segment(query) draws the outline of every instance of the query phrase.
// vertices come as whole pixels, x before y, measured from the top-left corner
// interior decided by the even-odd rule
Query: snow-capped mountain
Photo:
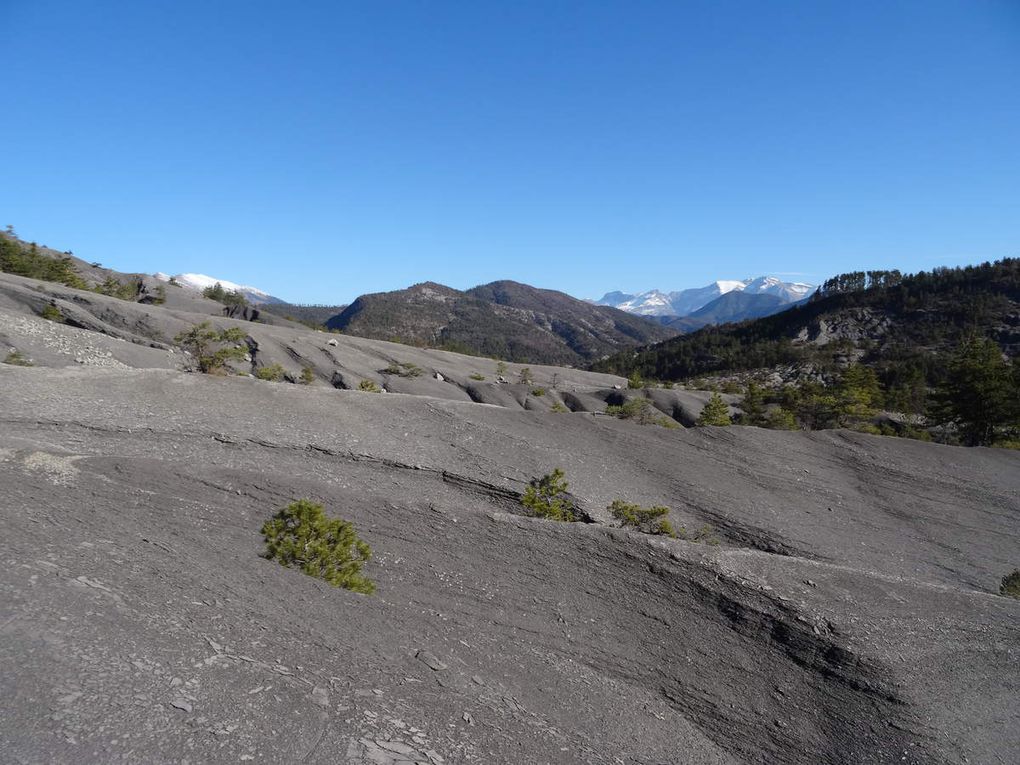
[[[805,298],[815,289],[814,285],[797,282],[785,282],[776,277],[763,276],[741,280],[719,280],[703,287],[666,293],[656,290],[635,294],[611,291],[594,303],[611,306],[630,313],[647,316],[686,316],[706,306],[723,295],[736,291],[752,294],[767,294],[780,298],[783,305],[800,301]]]
[[[245,296],[251,304],[269,304],[286,302],[260,289],[250,286],[237,284],[228,280],[217,278],[202,274],[190,273],[177,274],[173,276],[163,273],[155,273],[154,277],[167,282],[172,278],[183,287],[198,290],[203,290],[218,283],[226,290],[239,292]]]

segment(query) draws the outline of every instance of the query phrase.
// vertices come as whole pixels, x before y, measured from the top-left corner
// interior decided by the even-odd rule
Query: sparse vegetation
[[[540,387],[536,387],[531,390],[531,394],[537,397],[541,397],[546,395],[546,389]]]
[[[307,575],[322,579],[334,586],[370,595],[375,589],[375,584],[361,573],[363,565],[371,559],[371,547],[356,535],[353,525],[346,520],[326,518],[323,506],[305,498],[290,504],[265,523],[261,529],[266,545],[265,557],[287,567],[298,567]]]
[[[41,318],[58,323],[63,323],[65,318],[59,308],[55,305],[51,303],[47,303],[42,309],[39,314]]]
[[[399,376],[406,378],[415,378],[420,376],[424,372],[421,368],[415,364],[410,362],[393,362],[382,372],[386,374]]]
[[[225,374],[228,370],[228,363],[232,360],[243,360],[247,353],[246,348],[236,345],[244,340],[245,334],[239,327],[219,330],[211,326],[210,322],[206,321],[180,333],[174,338],[174,342],[192,354],[196,359],[200,371],[209,374]]]
[[[520,370],[519,375],[519,384],[530,384],[533,382],[533,378],[532,373],[529,367],[525,367]]]
[[[1020,569],[1015,569],[1001,579],[1000,594],[1004,596],[1013,598],[1020,599]]]
[[[704,407],[697,420],[698,426],[727,426],[732,424],[727,404],[724,401],[719,393],[714,392]]]
[[[635,370],[628,378],[628,389],[640,389],[644,387],[644,383],[639,373]]]
[[[0,271],[30,278],[59,283],[78,289],[87,289],[88,285],[78,273],[71,257],[49,257],[41,252],[35,243],[26,245],[14,238],[13,230],[7,230],[7,236],[0,236]]]
[[[135,301],[141,292],[143,285],[140,280],[136,280],[129,282],[123,282],[112,276],[108,276],[102,284],[96,286],[93,291],[97,293],[127,301]]]
[[[214,285],[203,289],[202,293],[204,297],[221,303],[228,306],[244,306],[248,305],[248,301],[243,294],[237,291],[229,291],[223,288],[222,284],[218,282]]]
[[[365,392],[378,393],[380,392],[380,387],[373,381],[368,379],[364,379],[359,383],[358,390]]]
[[[650,400],[643,398],[634,398],[621,405],[610,405],[606,407],[605,414],[621,419],[630,420],[641,425],[656,425],[670,429],[681,427],[676,421],[660,413],[652,404]]]
[[[314,371],[311,367],[303,367],[300,377],[300,383],[306,385],[312,384],[315,378]]]
[[[507,365],[503,360],[498,360],[496,365],[496,369],[495,373],[497,377],[504,376],[507,374],[508,369]]]
[[[256,370],[255,375],[258,379],[267,381],[278,382],[284,379],[286,372],[283,366],[278,363],[260,367]]]
[[[624,528],[631,528],[646,534],[675,537],[676,533],[666,517],[669,513],[669,508],[662,506],[653,506],[645,508],[637,504],[618,499],[612,502],[608,508],[614,518],[619,521]]]
[[[529,510],[530,516],[565,522],[574,522],[580,520],[580,515],[576,506],[568,494],[569,485],[565,479],[565,474],[561,469],[557,468],[550,474],[532,480],[521,499],[521,504]]]
[[[551,406],[550,411],[556,413],[568,413],[570,410],[560,402],[557,401]]]
[[[720,544],[719,540],[714,535],[714,530],[711,525],[705,524],[689,535],[682,525],[677,531],[677,538],[689,541],[707,544],[708,545],[716,546]]]
[[[15,349],[11,349],[4,358],[3,363],[11,365],[28,367],[33,366],[32,362],[21,353]]]
[[[476,381],[483,381],[487,378],[483,375],[478,373],[472,373],[469,378]]]

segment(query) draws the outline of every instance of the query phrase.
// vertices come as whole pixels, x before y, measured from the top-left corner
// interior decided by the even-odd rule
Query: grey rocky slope
[[[1008,451],[958,448],[834,431],[805,434],[743,428],[666,430],[587,415],[528,410],[527,385],[478,382],[504,406],[478,405],[467,392],[478,359],[218,317],[223,326],[246,325],[263,352],[295,369],[314,359],[317,382],[304,386],[184,373],[189,360],[136,330],[153,327],[165,339],[203,314],[130,304],[75,291],[45,297],[109,329],[107,334],[44,322],[25,306],[24,283],[6,280],[0,298],[0,334],[40,360],[36,369],[0,364],[0,496],[6,564],[0,574],[0,737],[5,762],[674,763],[1009,762],[1020,747],[1020,603],[993,594],[1020,550],[1020,458]],[[365,570],[379,585],[374,597],[340,591],[261,558],[260,525],[276,508],[307,496],[353,522],[376,554]],[[710,523],[719,546],[650,538],[609,527],[606,505],[614,498],[670,505],[672,522],[694,529]],[[520,517],[518,499],[529,478],[564,467],[574,495],[594,523],[561,524]],[[617,389],[619,377],[536,367],[533,373],[582,402],[641,394]],[[416,395],[363,393],[327,385],[333,374],[366,377],[388,359],[433,366],[419,377],[378,376]],[[76,361],[74,349],[86,341],[118,355],[116,365]],[[42,351],[44,342],[18,324],[54,331],[72,352]]]
[[[248,373],[278,363],[292,381],[299,379],[304,369],[310,369],[316,384],[351,389],[369,380],[382,390],[527,409],[548,410],[558,405],[572,411],[599,411],[631,394],[617,390],[627,383],[617,376],[557,367],[509,363],[388,342],[322,332],[264,313],[258,323],[224,316],[224,305],[169,287],[165,305],[151,305],[122,300],[51,283],[0,273],[0,350],[14,349],[40,366],[91,365],[190,369],[196,361],[174,346],[174,337],[204,320],[221,329],[240,328],[245,334],[249,360],[235,367],[237,372]],[[699,391],[657,391],[649,394],[662,413],[692,425],[708,395]],[[48,304],[60,311],[65,323],[48,321],[39,316]],[[400,365],[413,365],[410,373]]]

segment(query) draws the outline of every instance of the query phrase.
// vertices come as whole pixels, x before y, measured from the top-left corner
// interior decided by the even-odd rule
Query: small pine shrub
[[[331,585],[370,595],[375,589],[374,583],[361,574],[362,566],[372,558],[370,546],[358,537],[352,524],[342,519],[330,519],[325,516],[323,506],[306,499],[301,499],[280,510],[273,518],[265,522],[261,530],[266,544],[265,557],[287,567],[299,567],[305,574],[325,580]]]
[[[407,362],[398,363],[394,361],[382,372],[391,375],[395,375],[406,378],[412,378],[419,377],[423,371],[420,367],[413,363]]]
[[[728,407],[718,392],[714,392],[709,400],[704,407],[697,421],[698,426],[726,426],[731,425],[731,421],[729,413]]]
[[[1004,596],[1013,598],[1020,599],[1020,569],[1015,569],[1001,579],[1000,594]]]
[[[644,384],[638,372],[634,371],[628,379],[628,389],[640,389],[644,387]]]
[[[45,319],[59,323],[64,322],[64,316],[58,307],[52,304],[46,304],[40,312],[40,316]]]
[[[639,398],[630,400],[622,405],[608,405],[604,413],[621,419],[630,420],[642,425],[656,425],[670,429],[681,427],[676,421],[659,413],[648,399]]]
[[[781,407],[770,409],[766,416],[765,427],[770,429],[787,430],[794,430],[798,429],[798,425],[795,416],[790,410]]]
[[[533,479],[521,499],[521,504],[528,509],[531,516],[558,521],[573,522],[580,520],[580,515],[575,505],[568,495],[569,485],[565,479],[565,473],[557,467],[553,472],[540,478]]]
[[[32,362],[28,359],[16,349],[12,349],[6,356],[3,361],[3,363],[11,365],[27,367],[33,366]]]
[[[487,378],[485,376],[478,373],[472,373],[469,378],[476,381],[483,381]]]
[[[358,390],[365,392],[379,393],[380,389],[378,385],[372,380],[364,379],[359,383]]]
[[[132,301],[136,299],[141,292],[143,285],[141,281],[123,282],[111,276],[105,279],[103,283],[93,288],[94,292],[127,301]]]
[[[314,371],[311,367],[304,367],[301,372],[300,379],[301,384],[308,385],[312,384],[315,378]]]
[[[275,363],[270,365],[261,367],[257,369],[255,375],[258,379],[268,381],[279,382],[284,378],[285,370],[283,366],[278,363]]]
[[[497,361],[495,374],[498,376],[505,376],[508,370],[507,364],[502,361]]]
[[[568,413],[570,410],[560,402],[556,402],[551,406],[550,411],[556,413]]]
[[[205,321],[179,333],[174,339],[175,343],[191,353],[197,359],[199,370],[207,374],[221,375],[229,373],[228,362],[232,360],[243,360],[247,353],[246,349],[236,344],[244,340],[245,334],[241,329],[234,327],[224,330],[218,330],[212,327],[209,321]],[[216,347],[227,343],[226,347]]]
[[[546,392],[545,388],[539,387],[532,389],[531,393],[533,396],[540,397],[545,396]]]
[[[710,545],[719,545],[718,539],[714,537],[714,530],[712,526],[708,524],[705,524],[697,530],[689,537],[690,541],[697,542],[701,542]]]
[[[623,528],[631,528],[646,534],[676,537],[676,533],[668,520],[664,516],[668,515],[669,508],[662,506],[655,506],[644,508],[637,504],[627,502],[619,499],[613,501],[608,508],[614,518],[618,520]]]
[[[520,370],[519,375],[519,384],[531,384],[533,381],[533,376],[531,371],[529,367],[525,367]]]
[[[203,289],[202,293],[204,297],[221,303],[228,306],[244,306],[248,305],[248,301],[242,293],[238,291],[227,291],[218,281],[215,285]]]

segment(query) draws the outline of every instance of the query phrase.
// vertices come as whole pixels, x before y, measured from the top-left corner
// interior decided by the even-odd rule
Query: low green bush
[[[92,289],[97,293],[127,301],[135,301],[141,292],[143,285],[141,281],[137,280],[129,282],[122,282],[114,277],[108,276],[102,284],[96,286]]]
[[[204,297],[221,303],[228,306],[244,306],[248,305],[248,301],[242,293],[237,291],[228,291],[218,281],[215,285],[203,289],[202,293]]]
[[[578,509],[567,493],[569,486],[561,469],[557,468],[552,473],[532,480],[521,499],[521,504],[528,509],[531,516],[565,522],[575,522],[581,519]]]
[[[371,559],[371,548],[357,536],[353,525],[346,520],[326,518],[323,506],[306,499],[302,499],[289,504],[263,525],[261,531],[265,539],[266,549],[263,555],[268,559],[275,560],[285,567],[298,567],[307,575],[322,579],[334,586],[370,595],[375,589],[375,584],[361,573],[362,567]]]
[[[372,380],[364,379],[359,383],[358,390],[365,392],[379,393],[380,389],[378,385]]]
[[[531,393],[533,396],[540,397],[545,396],[546,392],[546,389],[539,387],[532,389]]]
[[[1004,596],[1020,599],[1020,569],[1015,569],[1001,579],[1000,594]]]
[[[3,363],[11,365],[28,367],[33,366],[32,362],[17,350],[13,349],[5,356]]]
[[[556,402],[551,406],[550,411],[556,413],[568,413],[570,410],[560,402]]]
[[[214,329],[209,321],[205,321],[181,332],[174,338],[174,342],[192,354],[196,359],[200,371],[207,374],[225,374],[229,372],[228,362],[232,360],[243,360],[247,354],[247,348],[237,345],[245,339],[245,334],[241,329],[234,327],[224,330]]]
[[[44,306],[39,315],[45,319],[59,323],[63,323],[65,318],[57,306],[48,303]]]
[[[278,363],[269,365],[258,368],[255,373],[256,377],[261,380],[277,382],[281,381],[286,373],[284,367]]]
[[[676,421],[661,414],[648,399],[642,398],[632,399],[621,405],[610,405],[606,407],[605,414],[621,419],[630,420],[642,425],[656,425],[671,429],[680,427]]]
[[[664,516],[668,515],[669,508],[662,506],[653,506],[645,508],[637,504],[618,499],[612,502],[608,508],[613,517],[620,522],[622,527],[631,528],[646,534],[676,537],[676,533],[668,520]]]
[[[719,540],[714,536],[714,530],[711,525],[705,524],[692,533],[688,533],[685,527],[681,526],[676,529],[676,537],[688,541],[702,543],[715,546],[720,544]]]
[[[407,362],[393,362],[382,372],[391,375],[395,375],[406,378],[412,378],[419,377],[423,371],[420,367],[413,363]]]
[[[483,381],[487,378],[485,376],[478,373],[474,373],[470,375],[469,374],[469,378],[476,381]]]
[[[313,382],[315,378],[314,371],[311,367],[304,367],[301,372],[300,379],[301,384],[309,385]]]

